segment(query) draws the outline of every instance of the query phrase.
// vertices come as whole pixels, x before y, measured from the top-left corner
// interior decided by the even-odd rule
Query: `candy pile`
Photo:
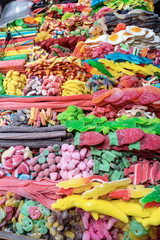
[[[45,149],[41,148],[40,150],[40,154],[31,159],[29,162],[31,174],[33,178],[40,179],[44,177],[48,177],[52,180],[57,180],[61,179],[65,180],[72,179],[72,177],[77,178],[83,176],[83,177],[87,177],[93,174],[93,159],[87,159],[91,156],[89,151],[85,148],[82,148],[80,152],[77,148],[76,150],[74,145],[63,144],[61,149],[59,145],[49,146],[49,147]]]
[[[52,215],[46,220],[48,221],[47,226],[51,235],[55,237],[55,239],[63,239],[65,240],[70,239],[74,239],[81,240],[83,236],[83,226],[80,213],[74,210],[66,210],[64,211],[54,211],[50,214]]]
[[[153,240],[160,239],[160,143],[160,48],[159,25],[160,17],[154,12],[152,0],[124,0],[111,0],[107,2],[102,0],[81,0],[77,3],[70,2],[56,5],[47,0],[39,2],[35,0],[31,10],[33,14],[25,19],[20,19],[3,29],[0,35],[0,42],[2,46],[0,53],[0,95],[0,133],[0,230],[10,232],[10,239],[14,239],[11,232],[22,235],[22,240],[28,236],[41,239],[58,240]],[[12,34],[9,45],[5,46],[8,34]]]
[[[150,12],[139,9],[134,9],[125,14],[114,12],[111,14],[106,14],[105,17],[105,23],[107,26],[109,34],[111,34],[118,23],[123,23],[127,25],[134,25],[140,27],[147,28],[151,29],[156,33],[160,32],[159,24],[160,20],[160,18],[157,13],[156,15],[154,12]]]
[[[21,74],[17,71],[10,70],[6,75],[6,76],[3,82],[3,85],[5,89],[6,94],[11,95],[16,95],[20,96],[22,95],[22,91],[26,83],[26,76],[23,74]]]
[[[48,77],[43,77],[43,79],[39,78],[36,76],[31,76],[31,77],[27,79],[27,83],[23,90],[23,95],[26,96],[32,96],[36,95],[49,96],[58,94],[60,91],[60,87],[63,82],[64,82],[63,77],[58,76],[54,76],[52,75]]]
[[[86,77],[85,67],[82,64],[81,60],[71,56],[69,57],[65,57],[59,58],[55,57],[51,59],[42,61],[43,60],[39,60],[32,62],[30,62],[25,65],[26,69],[25,68],[27,77],[36,76],[42,77],[46,75],[58,75],[63,76],[65,80],[70,79],[75,79],[79,80],[84,81]]]

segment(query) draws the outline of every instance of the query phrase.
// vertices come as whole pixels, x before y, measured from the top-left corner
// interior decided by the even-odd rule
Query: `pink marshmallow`
[[[60,173],[61,178],[65,180],[68,180],[68,172],[66,171],[61,170]]]
[[[90,176],[94,175],[93,174],[93,170],[90,170],[89,173]]]
[[[48,163],[44,163],[41,165],[41,169],[44,170],[47,168],[48,168],[49,164],[48,166]]]
[[[68,152],[64,152],[62,156],[62,157],[67,159],[68,161],[72,160],[72,153],[71,153],[67,151]]]
[[[79,175],[79,171],[80,172],[78,168],[75,169],[71,171],[73,176],[77,175],[78,173]]]
[[[75,169],[75,163],[72,161],[70,161],[68,165],[68,169],[71,170]]]
[[[68,174],[68,178],[69,180],[73,178],[72,171],[69,171]]]
[[[88,159],[86,157],[83,161],[87,166],[88,160]]]
[[[47,178],[50,174],[50,170],[49,169],[45,169],[44,172],[44,174]]]
[[[60,162],[61,158],[60,156],[56,156],[55,159],[56,163],[58,164]]]
[[[93,168],[93,165],[94,163],[92,159],[89,159],[87,163],[87,165],[89,168]]]
[[[68,148],[69,153],[70,152],[74,152],[75,150],[75,146],[73,145],[69,145]]]
[[[38,173],[39,172],[41,171],[41,165],[40,164],[36,164],[34,167],[34,171]]]
[[[84,162],[80,162],[78,166],[78,168],[82,171],[84,171],[86,168],[86,164]]]
[[[88,151],[86,155],[87,159],[89,157],[91,157],[91,149],[88,149]]]
[[[53,181],[57,180],[58,176],[58,173],[56,172],[52,173],[50,173],[50,179]]]
[[[61,147],[62,152],[63,151],[67,151],[68,149],[69,144],[63,144]]]
[[[67,158],[68,157],[62,157],[60,162],[63,164],[68,164],[70,162],[68,161],[72,161]]]
[[[88,150],[86,149],[88,148],[82,148],[80,152],[81,159],[84,159],[86,156]]]
[[[57,164],[57,168],[60,169],[61,169],[62,163],[61,162]]]
[[[61,169],[61,170],[66,171],[68,170],[68,165],[67,164],[62,164]]]
[[[49,170],[50,168],[50,172],[56,172],[57,168],[57,166],[55,165],[51,165],[53,166],[50,166]]]
[[[82,174],[84,179],[85,178],[86,178],[90,176],[90,174],[86,171],[85,170]]]
[[[75,179],[82,177],[82,174],[80,173],[74,176]]]
[[[76,163],[75,164],[76,167],[79,163],[79,161],[74,159],[72,159],[72,162]]]
[[[78,160],[80,160],[81,157],[79,152],[73,152],[72,154],[72,158]]]

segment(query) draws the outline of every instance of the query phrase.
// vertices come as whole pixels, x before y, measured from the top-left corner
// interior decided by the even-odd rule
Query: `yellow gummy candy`
[[[150,217],[142,220],[142,224],[144,227],[144,228],[148,229],[150,225],[156,226],[160,225],[160,207],[158,207],[151,215]]]
[[[124,212],[119,208],[112,204],[111,201],[101,200],[102,199],[93,200],[95,199],[87,200],[82,198],[82,196],[76,195],[72,195],[62,199],[58,199],[56,203],[52,204],[52,209],[58,209],[62,211],[73,208],[80,208],[87,212],[96,212],[100,214],[108,215],[112,217],[116,218],[126,223],[128,222],[128,218]]]
[[[70,188],[74,188],[84,186],[85,184],[84,179],[82,178],[76,178],[78,179],[73,178],[71,179],[66,181],[62,181],[55,185],[57,186],[57,187],[66,189]]]
[[[18,218],[18,222],[22,225],[22,221],[24,217],[24,216],[21,212]]]
[[[121,200],[112,200],[111,203],[121,209],[126,215],[131,216],[143,218],[145,217],[149,217],[150,215],[150,213],[144,209],[142,207],[140,203],[130,202],[132,201],[128,202]]]
[[[127,179],[117,180],[119,181],[108,182],[102,183],[101,186],[97,186],[94,188],[82,194],[82,197],[87,199],[92,198],[96,199],[100,196],[106,195],[107,194],[112,191],[116,190],[116,188],[123,186],[129,185],[131,183],[131,179],[129,178],[125,178]]]
[[[131,185],[126,188],[130,191],[130,193],[131,198],[141,198],[152,192],[154,189],[152,188],[145,188],[145,186],[143,185],[135,186]]]

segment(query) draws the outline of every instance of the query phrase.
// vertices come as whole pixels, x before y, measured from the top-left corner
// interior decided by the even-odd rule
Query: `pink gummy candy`
[[[69,145],[68,148],[69,153],[70,152],[74,152],[75,150],[75,146],[73,145]]]
[[[58,176],[58,173],[56,172],[52,173],[50,173],[50,178],[52,181],[56,181]]]
[[[34,171],[38,173],[39,172],[41,171],[41,165],[40,164],[36,164],[34,167]]]
[[[67,151],[69,146],[69,144],[63,144],[61,148],[62,151]]]
[[[82,148],[80,151],[81,160],[82,158],[83,160],[86,156],[88,150],[86,149],[88,148]]]
[[[68,169],[71,170],[75,169],[75,163],[72,161],[70,161],[68,165]]]
[[[55,161],[57,164],[60,162],[61,158],[60,156],[56,156]]]
[[[57,166],[55,165],[51,165],[53,166],[50,166],[49,170],[50,168],[50,172],[55,172],[57,170]]]
[[[44,174],[47,178],[50,174],[50,170],[49,169],[45,169],[44,172]]]
[[[73,152],[72,154],[72,158],[78,160],[80,160],[81,156],[79,152]]]

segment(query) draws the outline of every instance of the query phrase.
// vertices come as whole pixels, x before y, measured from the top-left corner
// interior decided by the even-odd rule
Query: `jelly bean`
[[[16,233],[19,234],[23,234],[24,232],[24,230],[22,226],[18,221],[16,224],[16,229],[17,229]]]
[[[46,208],[46,207],[41,204],[38,205],[38,206],[42,214],[48,217],[50,216],[50,210]]]
[[[30,220],[27,216],[23,216],[25,217],[22,219],[22,225],[23,229],[27,232],[30,232],[33,228],[33,223],[31,219]]]
[[[28,213],[29,213],[31,218],[34,219],[38,219],[41,215],[41,213],[38,206],[32,206],[28,208]]]
[[[141,236],[146,234],[149,232],[142,226],[143,225],[135,220],[132,220],[130,224],[130,229],[133,234],[137,236]]]
[[[35,238],[41,238],[42,235],[39,231],[38,233],[38,228],[36,224],[38,223],[34,224],[33,223],[33,228],[31,232],[31,236],[33,236]]]
[[[5,210],[1,208],[0,211],[0,225],[5,218],[6,216],[6,214]]]
[[[38,231],[44,235],[45,234],[48,232],[47,225],[47,221],[44,219],[42,219],[38,221],[37,225]]]

